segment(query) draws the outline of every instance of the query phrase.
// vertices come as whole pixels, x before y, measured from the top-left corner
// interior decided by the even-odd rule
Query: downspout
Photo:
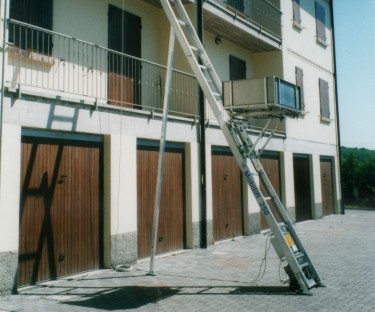
[[[3,143],[2,139],[3,125],[3,105],[4,101],[5,75],[5,64],[6,44],[7,26],[8,4],[9,0],[5,0],[4,5],[3,18],[2,16],[3,21],[2,48],[2,67],[1,72],[2,70],[1,79],[1,87],[0,108],[0,186],[1,184],[1,166]]]
[[[331,24],[331,28],[333,47],[333,52],[334,74],[335,92],[335,96],[336,102],[335,100],[336,108],[336,115],[337,125],[336,123],[337,131],[337,137],[338,151],[339,173],[339,182],[341,198],[341,204],[340,211],[341,209],[341,214],[345,215],[345,208],[343,200],[342,187],[342,179],[341,181],[342,174],[341,170],[342,166],[341,149],[340,126],[339,119],[339,115],[338,92],[337,75],[336,52],[336,48],[334,29],[334,24],[333,1],[335,0],[331,0],[330,2]]]
[[[203,91],[199,86],[198,103],[199,107],[200,123],[200,142],[199,146],[200,170],[201,183],[200,188],[201,207],[200,212],[200,248],[207,248],[207,221],[206,188],[206,149],[205,116],[205,101]],[[203,0],[196,0],[195,3],[196,28],[197,34],[203,44]]]

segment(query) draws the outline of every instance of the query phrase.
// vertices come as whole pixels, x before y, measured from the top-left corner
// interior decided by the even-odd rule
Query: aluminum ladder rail
[[[271,241],[280,259],[287,261],[288,265],[284,268],[290,280],[290,286],[305,293],[314,287],[324,286],[306,251],[293,227],[292,223],[285,210],[254,151],[252,142],[249,135],[241,121],[233,119],[223,108],[222,95],[222,83],[215,71],[213,66],[186,12],[181,0],[159,0],[190,65],[224,135],[241,171],[256,199],[272,233]],[[256,172],[263,183],[274,206],[283,222],[277,222],[270,208],[260,190],[254,178],[254,174],[250,168],[250,160]]]

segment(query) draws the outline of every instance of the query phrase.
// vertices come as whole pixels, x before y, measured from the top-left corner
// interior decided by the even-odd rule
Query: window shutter
[[[318,39],[319,39],[325,42],[326,41],[325,22],[325,10],[323,6],[320,3],[316,2],[315,3],[315,7],[316,23],[316,27],[317,35]]]
[[[229,58],[230,80],[235,80],[246,79],[246,61],[245,61],[234,56],[230,55]]]
[[[16,20],[43,28],[48,30],[52,30],[53,6],[53,0],[11,0],[10,5],[10,18]],[[52,51],[52,35],[40,31],[34,30],[19,26],[14,26],[10,28],[9,35],[9,41],[14,43],[15,46],[25,50],[30,50],[47,55],[51,55]]]
[[[303,71],[301,68],[295,67],[296,83],[297,86],[300,87],[300,92],[301,110],[304,111],[305,109],[304,96],[303,79]]]
[[[295,23],[301,24],[300,7],[300,0],[294,0],[292,1],[293,5],[293,21],[297,22]]]
[[[227,4],[231,6],[240,12],[244,12],[244,1],[242,0],[227,0]]]
[[[322,79],[319,79],[319,87],[320,105],[320,109],[321,117],[328,118],[330,118],[329,99],[329,92],[328,94],[329,89],[328,82]]]

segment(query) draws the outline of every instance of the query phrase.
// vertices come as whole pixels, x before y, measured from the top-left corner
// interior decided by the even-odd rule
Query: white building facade
[[[169,24],[157,0],[47,0],[1,0],[2,31],[1,148],[0,179],[0,293],[15,292],[18,287],[85,271],[132,263],[149,256],[163,97],[168,49]],[[341,200],[339,168],[339,147],[331,14],[331,0],[206,0],[203,5],[204,45],[222,81],[276,76],[301,88],[302,112],[300,118],[284,120],[260,157],[267,173],[293,221],[298,222],[340,212]],[[189,248],[197,248],[233,237],[258,233],[267,226],[251,193],[242,178],[221,131],[207,106],[204,122],[200,119],[199,87],[178,44],[175,51],[159,229],[157,253],[163,253]],[[196,24],[198,11],[194,1],[183,1],[192,19]],[[255,139],[264,122],[254,121],[251,133]],[[200,138],[201,124],[205,127],[205,138]]]

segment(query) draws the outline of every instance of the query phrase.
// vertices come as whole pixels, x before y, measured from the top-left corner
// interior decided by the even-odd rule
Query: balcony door
[[[141,18],[133,14],[109,4],[108,19],[108,48],[114,51],[108,52],[108,99],[110,104],[133,108],[140,104],[141,78],[141,65],[140,61],[124,55],[125,54],[139,58],[141,57]]]
[[[227,0],[227,4],[234,8],[238,11],[240,12],[244,12],[244,0]]]
[[[232,55],[230,55],[229,58],[229,66],[230,76],[230,80],[237,80],[246,79],[246,61],[243,60]]]
[[[10,13],[9,11],[10,18],[24,23],[39,27],[41,29],[35,29],[17,24],[11,23],[9,29],[9,42],[13,43],[15,47],[25,51],[28,53],[35,53],[47,55],[52,55],[52,36],[47,30],[52,30],[53,20],[53,0],[11,0],[10,3]]]

